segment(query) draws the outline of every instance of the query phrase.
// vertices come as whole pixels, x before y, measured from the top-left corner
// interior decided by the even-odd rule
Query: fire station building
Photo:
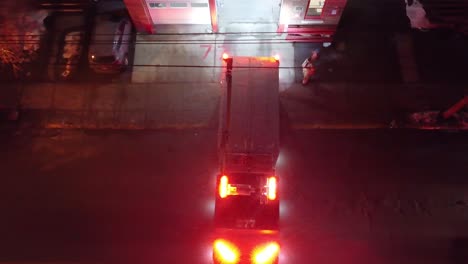
[[[224,33],[270,32],[285,33],[287,41],[325,42],[331,40],[342,15],[347,0],[124,0],[125,4],[136,27],[139,32],[152,34],[159,33]]]

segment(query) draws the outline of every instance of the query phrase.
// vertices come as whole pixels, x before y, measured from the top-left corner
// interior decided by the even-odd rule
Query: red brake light
[[[222,263],[231,264],[238,263],[239,259],[239,252],[237,248],[232,244],[225,240],[221,239],[217,239],[214,243],[213,248],[214,246],[214,256],[216,259]]]
[[[225,60],[229,58],[229,55],[227,53],[223,53],[222,56],[223,60]]]
[[[277,195],[276,196],[277,188],[277,183],[276,176],[275,178],[274,176],[267,179],[267,198],[270,200],[275,200]]]
[[[219,185],[218,187],[218,191],[220,198],[224,198],[228,196],[229,192],[229,188],[228,177],[225,175],[223,175],[220,179]]]
[[[256,264],[267,264],[274,263],[279,254],[280,247],[279,246],[276,242],[272,242],[260,247],[259,247],[255,249],[252,255],[252,262]]]

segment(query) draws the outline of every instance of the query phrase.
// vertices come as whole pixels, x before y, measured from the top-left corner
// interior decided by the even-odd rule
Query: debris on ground
[[[451,128],[456,129],[468,129],[468,112],[463,112],[457,113],[448,119],[443,119],[439,111],[426,111],[424,112],[418,112],[410,114],[408,120],[410,126],[418,126],[422,128],[429,129]]]

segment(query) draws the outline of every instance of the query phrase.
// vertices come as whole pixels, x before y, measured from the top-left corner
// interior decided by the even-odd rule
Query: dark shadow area
[[[452,261],[449,263],[458,264],[464,264],[468,262],[468,238],[466,237],[457,237],[452,241],[451,250],[451,257]]]
[[[280,120],[279,118],[280,130],[280,146],[284,146],[291,135],[291,133],[293,133],[290,120],[286,111],[284,107],[280,101],[279,108],[279,112]]]
[[[468,75],[465,70],[468,69],[468,37],[446,29],[440,29],[427,32],[413,31],[414,47],[414,54],[419,66],[419,71],[422,79],[427,82],[438,82],[451,83],[468,84]]]
[[[382,34],[408,30],[410,24],[406,14],[405,3],[404,1],[384,0],[348,0],[345,10],[341,18],[336,37],[341,39],[341,33],[346,32],[363,32],[374,33],[378,32]]]

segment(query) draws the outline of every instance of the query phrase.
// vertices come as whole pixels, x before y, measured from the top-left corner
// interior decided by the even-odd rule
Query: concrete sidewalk
[[[280,54],[280,83],[294,83],[294,70],[290,67],[299,66],[294,64],[294,47],[292,43],[284,42],[282,34],[269,34],[228,35],[137,35],[135,50],[135,55],[132,76],[132,82],[139,83],[158,82],[216,82],[220,80],[223,66],[222,54],[226,52],[231,56],[263,56],[267,57]]]
[[[23,125],[50,128],[116,129],[162,129],[169,128],[173,129],[194,128],[200,128],[214,125],[214,120],[220,91],[218,83],[190,84],[171,83],[159,84],[125,84],[121,83],[105,84],[85,84],[43,83],[25,85],[21,99],[22,121]]]
[[[117,83],[103,84],[37,83],[20,86],[14,85],[4,86],[0,96],[2,105],[6,105],[10,109],[14,109],[20,101],[22,125],[50,128],[115,129],[162,129],[215,128],[218,121],[218,104],[222,85],[217,82],[187,82],[171,83]],[[446,87],[433,84],[418,88],[374,83],[351,84],[345,83],[317,83],[306,86],[297,83],[281,84],[281,102],[283,122],[293,129],[314,129],[318,128],[341,129],[388,128],[393,120],[414,112],[445,109],[459,100],[464,93],[468,92],[464,87],[458,86]]]
[[[393,120],[404,120],[409,113],[434,110],[438,111],[447,109],[463,97],[468,91],[468,87],[453,85],[449,86],[441,84],[423,84],[412,87],[401,84],[369,83],[333,83],[313,82],[305,87],[296,84],[284,88],[281,97],[282,107],[288,115],[292,128],[299,129],[314,129],[319,128],[348,129],[388,128]]]

